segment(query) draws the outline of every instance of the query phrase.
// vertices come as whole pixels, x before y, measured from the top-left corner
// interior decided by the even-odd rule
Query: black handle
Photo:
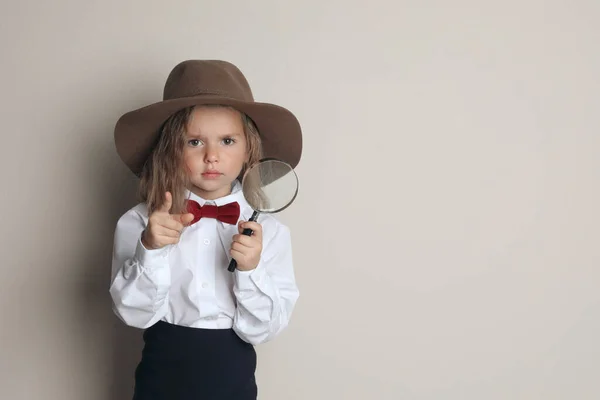
[[[228,271],[233,272],[237,267],[237,262],[236,260],[232,258],[228,267]],[[254,211],[249,221],[255,222],[257,220],[259,213],[258,211]],[[251,229],[247,228],[243,230],[242,234],[244,235],[251,236],[253,232]]]

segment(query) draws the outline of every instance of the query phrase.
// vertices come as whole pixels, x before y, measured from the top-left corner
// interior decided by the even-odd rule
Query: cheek
[[[197,158],[192,155],[188,155],[190,154],[184,156],[184,167],[187,173],[189,174],[193,174],[198,170],[198,166],[199,162]]]
[[[243,164],[244,162],[248,161],[249,155],[246,150],[245,146],[241,146],[237,148],[234,157],[235,159]]]

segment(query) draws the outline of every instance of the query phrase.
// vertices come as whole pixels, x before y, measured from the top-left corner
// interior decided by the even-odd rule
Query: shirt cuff
[[[168,246],[163,247],[158,249],[154,249],[150,250],[144,247],[140,237],[138,240],[136,249],[135,253],[135,257],[139,262],[142,267],[147,268],[156,268],[161,267],[166,265],[167,258],[168,254]]]
[[[248,271],[244,271],[236,269],[234,273],[235,278],[235,282],[239,290],[254,290],[258,287],[260,288],[261,283],[264,281],[266,272],[263,268],[262,269],[259,264],[257,268]]]

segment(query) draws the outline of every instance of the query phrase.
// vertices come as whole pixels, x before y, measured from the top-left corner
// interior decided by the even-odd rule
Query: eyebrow
[[[225,138],[234,138],[243,136],[243,134],[239,133],[230,133],[232,134],[227,134],[221,135],[218,137],[222,139]],[[186,137],[190,138],[194,138],[201,139],[204,137],[201,133],[193,133],[187,132],[186,135]]]

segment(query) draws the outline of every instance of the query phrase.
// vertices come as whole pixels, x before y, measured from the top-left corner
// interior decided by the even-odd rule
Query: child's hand
[[[239,234],[233,236],[233,240],[230,252],[231,256],[237,261],[237,269],[244,271],[252,270],[256,268],[260,260],[262,249],[262,229],[261,225],[255,222],[247,222],[241,221],[238,225]],[[251,236],[243,235],[242,231],[247,228],[251,229],[253,232]]]
[[[180,214],[170,214],[172,203],[172,197],[170,192],[165,192],[165,200],[162,206],[150,215],[147,227],[142,234],[142,243],[148,250],[158,249],[170,244],[175,244],[179,242],[179,239],[182,229],[192,221],[194,217],[192,213]]]

